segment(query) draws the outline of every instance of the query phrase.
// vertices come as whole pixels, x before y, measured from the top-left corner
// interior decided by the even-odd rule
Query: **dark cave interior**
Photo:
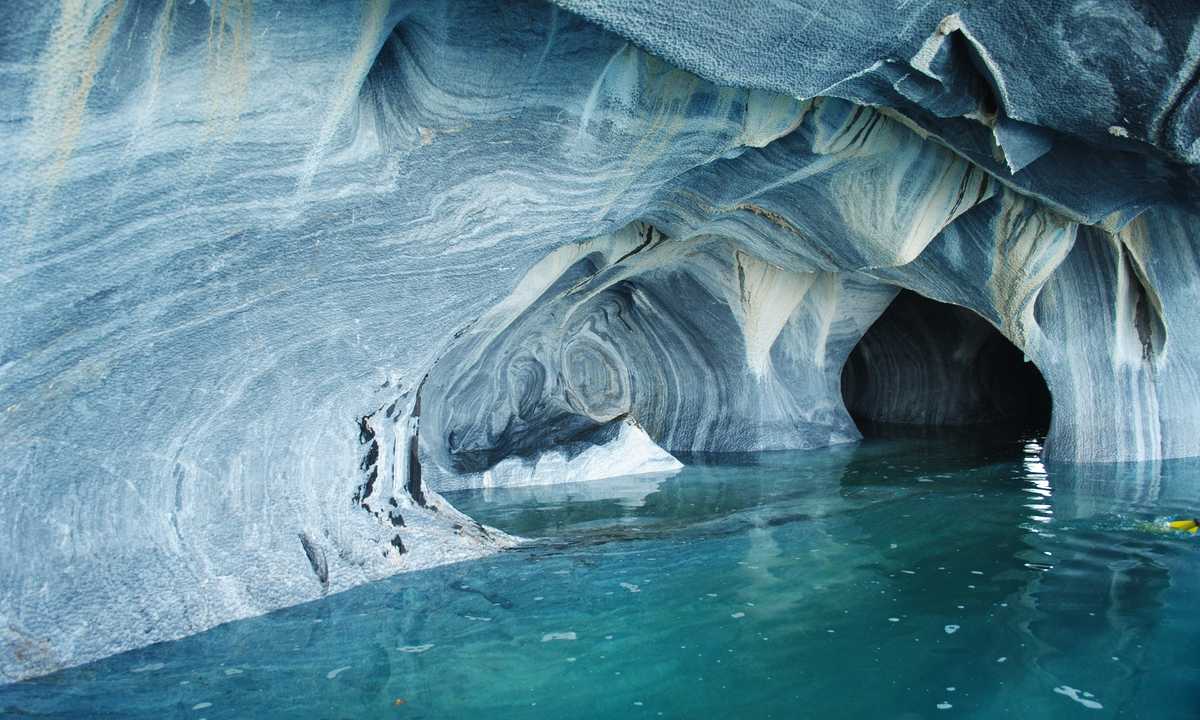
[[[1051,397],[1041,373],[996,328],[968,309],[931,300],[908,290],[902,291],[853,349],[842,371],[842,393],[847,409],[864,434],[870,436],[878,426],[966,427],[1001,426],[1042,434],[1049,427]]]

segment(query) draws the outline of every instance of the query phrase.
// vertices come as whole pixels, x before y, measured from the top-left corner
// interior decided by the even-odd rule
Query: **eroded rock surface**
[[[436,488],[544,478],[554,467],[601,468],[619,440],[636,461],[619,470],[669,469],[671,452],[818,447],[859,437],[842,401],[840,377],[847,356],[901,288],[973,311],[1038,366],[1054,401],[1047,460],[1146,460],[1200,454],[1200,328],[1197,323],[1198,9],[1171,2],[853,3],[752,4],[563,1],[322,4],[161,0],[13,0],[0,11],[0,217],[6,237],[0,275],[0,680],[16,679],[337,591],[390,573],[483,555],[514,541],[454,511]]]

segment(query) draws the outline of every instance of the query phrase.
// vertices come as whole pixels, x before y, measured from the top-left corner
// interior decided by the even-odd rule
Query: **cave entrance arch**
[[[865,436],[878,435],[897,428],[995,426],[1024,434],[1045,435],[1050,422],[1051,396],[1042,375],[1032,362],[1026,361],[1021,351],[986,321],[969,309],[929,299],[903,289],[850,353],[841,373],[842,394],[847,410]]]

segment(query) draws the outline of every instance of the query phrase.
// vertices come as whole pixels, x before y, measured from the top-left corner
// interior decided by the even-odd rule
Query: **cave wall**
[[[149,0],[15,0],[0,7],[0,218],[7,240],[0,276],[0,681],[12,680],[316,597],[392,573],[491,553],[513,541],[458,514],[434,492],[434,476],[477,473],[492,459],[536,457],[562,428],[592,437],[625,413],[662,450],[811,447],[857,437],[837,391],[841,362],[899,286],[968,308],[994,325],[1040,367],[1056,400],[1047,459],[1128,460],[1199,454],[1195,303],[1196,11],[1173,3],[1113,3],[1103,12],[1063,3],[893,6],[866,2],[838,9],[741,7],[736,18],[707,3],[388,2],[327,3]],[[663,239],[627,257],[651,232]]]
[[[1119,229],[1074,224],[1007,191],[971,211],[946,228],[918,259],[902,267],[870,270],[871,276],[897,283],[932,299],[966,307],[990,322],[1037,366],[1053,399],[1053,414],[1043,456],[1052,461],[1113,462],[1193,456],[1200,452],[1189,407],[1196,396],[1196,323],[1190,310],[1197,291],[1196,282],[1186,277],[1195,263],[1197,217],[1193,209],[1176,206],[1151,209]]]
[[[670,452],[731,452],[822,447],[860,438],[837,393],[841,368],[851,348],[896,293],[892,287],[853,275],[828,272],[792,272],[767,264],[719,237],[673,240],[649,225],[637,224],[612,235],[560,251],[532,270],[519,287],[545,288],[527,303],[507,303],[480,320],[437,364],[422,389],[425,406],[420,439],[434,461],[454,473],[481,473],[511,455],[533,457],[617,418],[632,417],[660,447]]]
[[[1039,196],[1093,224],[1117,210],[1127,219],[1165,197],[1185,198],[1188,192],[1168,174],[1146,173],[1145,149],[1149,146],[1171,161],[1191,166],[1200,161],[1200,89],[1194,81],[1198,52],[1194,37],[1200,7],[1166,0],[1142,2],[1073,2],[1069,0],[1016,0],[999,5],[938,1],[916,5],[854,0],[834,10],[817,0],[747,6],[614,0],[563,0],[560,4],[628,38],[648,51],[704,78],[720,83],[761,88],[797,97],[830,96],[896,110],[895,115],[1028,194]]]

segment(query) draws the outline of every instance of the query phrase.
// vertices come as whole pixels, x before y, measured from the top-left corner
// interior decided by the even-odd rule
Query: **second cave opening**
[[[864,435],[881,434],[881,429],[996,426],[1027,433],[1044,434],[1049,425],[1052,399],[1042,376],[1033,363],[1025,360],[1023,353],[990,324],[966,308],[935,301],[904,289],[853,349],[842,371],[842,394],[847,409]]]

